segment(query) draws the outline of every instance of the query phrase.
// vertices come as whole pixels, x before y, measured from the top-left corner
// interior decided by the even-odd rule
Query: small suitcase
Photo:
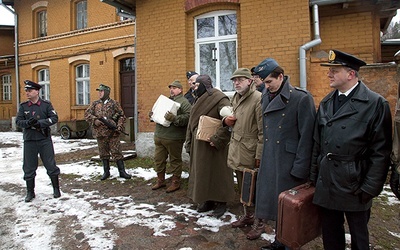
[[[254,205],[254,201],[256,185],[257,173],[258,169],[252,169],[244,168],[243,171],[243,177],[241,194],[240,201],[243,205],[250,206]]]
[[[278,213],[277,236],[278,241],[282,242],[283,244],[292,249],[298,249],[321,234],[321,221],[319,209],[317,206],[312,203],[315,189],[309,182],[280,193],[278,200]]]

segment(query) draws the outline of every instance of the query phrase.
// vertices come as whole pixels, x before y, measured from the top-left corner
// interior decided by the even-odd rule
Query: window
[[[76,67],[76,101],[77,105],[89,105],[90,101],[90,71],[89,64],[81,64]]]
[[[77,17],[76,24],[76,28],[79,29],[83,29],[87,27],[87,1],[85,0],[76,3],[76,19]]]
[[[45,10],[37,13],[38,27],[38,37],[43,37],[47,36],[47,11]]]
[[[11,101],[12,95],[12,91],[11,93],[12,88],[11,79],[11,75],[3,75],[2,78],[2,100],[5,101]]]
[[[196,69],[202,74],[208,74],[212,79],[214,86],[225,92],[234,92],[234,87],[230,79],[230,77],[237,68],[237,22],[236,13],[233,11],[219,11],[217,12],[213,12],[197,17],[195,20],[196,38]]]
[[[47,69],[43,69],[38,71],[38,85],[39,83],[42,87],[40,90],[39,94],[40,98],[47,100],[50,100],[50,85],[49,70]]]

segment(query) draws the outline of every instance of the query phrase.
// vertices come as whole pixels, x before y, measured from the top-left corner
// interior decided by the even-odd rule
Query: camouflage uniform
[[[121,152],[119,139],[120,131],[124,131],[124,123],[126,118],[122,109],[119,103],[109,97],[110,89],[107,85],[100,84],[99,88],[95,89],[98,91],[104,91],[103,97],[99,100],[93,102],[85,112],[85,119],[92,126],[93,136],[97,139],[100,158],[103,163],[104,173],[100,180],[104,180],[110,177],[110,168],[109,164],[110,156],[115,160],[121,177],[127,179],[131,179],[130,175],[126,173],[123,160],[123,156]],[[112,129],[100,121],[96,121],[100,118],[103,118],[114,127],[117,129]]]
[[[120,148],[120,142],[119,138],[120,132],[110,129],[106,125],[102,124],[99,126],[95,126],[94,121],[99,118],[103,117],[108,121],[117,127],[119,131],[124,131],[124,125],[126,118],[122,109],[119,103],[111,99],[109,99],[104,102],[101,100],[94,101],[90,106],[85,112],[85,118],[92,126],[93,135],[97,140],[99,149],[100,159],[110,159],[110,152],[112,157],[115,161],[120,160],[123,158]]]

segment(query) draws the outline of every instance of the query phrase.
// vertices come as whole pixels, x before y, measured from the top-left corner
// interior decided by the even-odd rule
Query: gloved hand
[[[369,201],[373,199],[373,196],[370,194],[366,192],[362,191],[361,191],[360,195],[359,193],[360,201],[363,204],[367,204]]]
[[[29,126],[33,126],[37,124],[38,123],[37,119],[33,118],[35,117],[30,117],[27,122],[27,123]]]
[[[172,122],[175,121],[176,117],[176,115],[175,115],[168,111],[168,113],[167,111],[164,117],[165,119]]]
[[[259,168],[260,166],[260,159],[255,159],[255,168]]]
[[[118,125],[117,128],[117,130],[121,132],[122,131],[124,131],[124,126],[122,125]]]
[[[237,118],[233,116],[227,116],[226,118],[225,116],[224,123],[225,125],[230,127],[234,126],[235,122],[236,122]]]
[[[100,120],[96,119],[94,122],[95,126],[99,126],[103,124]]]
[[[399,179],[399,175],[395,169],[393,167],[392,170],[390,178],[390,187],[392,191],[399,200],[400,198]]]

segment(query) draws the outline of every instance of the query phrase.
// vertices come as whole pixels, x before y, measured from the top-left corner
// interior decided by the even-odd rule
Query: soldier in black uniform
[[[53,144],[50,131],[50,126],[58,122],[58,116],[52,105],[49,101],[41,99],[39,96],[39,92],[41,85],[25,79],[25,90],[28,101],[24,102],[20,104],[16,120],[17,127],[23,128],[24,149],[23,150],[23,162],[24,180],[26,181],[27,191],[25,202],[30,202],[35,196],[34,192],[36,171],[38,167],[38,153],[51,180],[54,194],[53,195],[54,198],[59,198],[61,195],[59,187],[59,178],[60,170],[56,165]]]

